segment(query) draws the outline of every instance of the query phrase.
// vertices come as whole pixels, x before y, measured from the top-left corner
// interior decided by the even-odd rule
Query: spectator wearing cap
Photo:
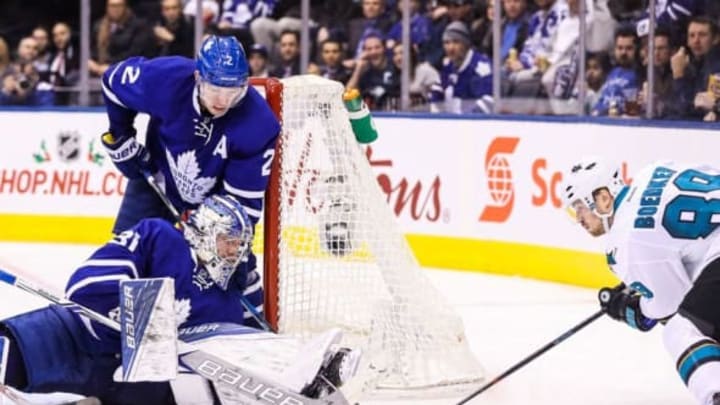
[[[455,21],[448,25],[442,36],[445,59],[441,73],[441,86],[434,86],[431,96],[431,112],[460,113],[493,113],[492,82],[493,73],[491,62],[489,58],[472,47],[468,28],[463,22]]]
[[[248,63],[250,70],[250,75],[254,77],[266,78],[269,77],[268,55],[268,51],[262,44],[256,43],[250,47],[247,53]]]
[[[194,54],[194,26],[182,13],[182,5],[181,0],[161,0],[161,16],[154,26],[153,31],[158,47],[157,54],[161,56],[178,55],[192,58]]]
[[[473,7],[473,0],[442,0],[435,7],[430,10],[431,25],[430,26],[430,40],[426,42],[424,46],[419,49],[420,56],[438,69],[442,68],[444,52],[443,49],[442,36],[447,26],[454,21],[460,21],[466,24],[467,27],[471,27],[474,23],[475,11]],[[475,37],[479,40],[483,36],[479,34]]]
[[[354,70],[346,86],[348,89],[357,88],[361,93],[369,108],[375,110],[387,110],[392,108],[390,101],[395,99],[399,96],[400,88],[400,73],[391,62],[384,44],[384,39],[380,33],[372,33],[364,39],[362,51],[357,57]]]

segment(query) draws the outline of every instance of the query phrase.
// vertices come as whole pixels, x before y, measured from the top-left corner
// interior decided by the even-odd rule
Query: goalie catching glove
[[[110,158],[118,169],[124,175],[130,179],[143,178],[143,171],[153,172],[150,160],[150,154],[144,146],[136,140],[135,136],[128,135],[117,138],[110,132],[106,132],[101,136],[102,142]]]
[[[600,289],[598,296],[602,309],[613,319],[626,323],[632,327],[641,331],[649,331],[657,324],[657,320],[651,319],[644,316],[640,309],[640,294],[633,290],[626,289],[626,285],[622,283],[614,288],[607,287]]]

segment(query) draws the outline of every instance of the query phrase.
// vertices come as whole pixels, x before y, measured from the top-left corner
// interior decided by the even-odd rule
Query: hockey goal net
[[[270,185],[266,200],[263,228],[264,239],[260,244],[263,250],[266,317],[276,331],[304,339],[332,327],[344,329],[344,344],[363,349],[363,361],[350,389],[355,399],[403,392],[403,397],[417,390],[423,396],[431,389],[442,393],[452,392],[482,379],[482,368],[468,348],[461,320],[431,284],[417,263],[389,208],[362,148],[355,140],[342,99],[343,88],[340,83],[314,76],[298,76],[280,81],[273,79],[253,79],[252,84],[262,92],[281,121],[282,130],[272,167]]]

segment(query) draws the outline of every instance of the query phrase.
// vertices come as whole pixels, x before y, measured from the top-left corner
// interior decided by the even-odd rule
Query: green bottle
[[[349,113],[350,123],[355,136],[358,142],[364,144],[368,144],[376,140],[378,136],[376,128],[368,108],[357,89],[351,89],[344,92],[343,99],[345,106]]]

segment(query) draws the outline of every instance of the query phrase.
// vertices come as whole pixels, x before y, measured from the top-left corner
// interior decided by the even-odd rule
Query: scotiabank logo
[[[507,157],[513,153],[519,141],[518,137],[498,137],[491,142],[486,153],[485,166],[485,170],[487,177],[487,184],[492,202],[490,205],[486,206],[480,215],[479,220],[487,222],[503,222],[508,219],[512,211],[515,197],[512,176],[512,171],[509,163]]]
[[[392,178],[390,174],[381,172],[382,168],[390,168],[394,165],[391,159],[373,159],[372,148],[368,147],[366,153],[367,158],[371,166],[375,169],[377,181],[387,198],[387,202],[398,218],[405,213],[415,221],[423,219],[434,223],[443,215],[447,221],[448,213],[442,213],[440,194],[441,184],[441,178],[437,175],[427,184],[419,180],[410,180],[406,177]]]

